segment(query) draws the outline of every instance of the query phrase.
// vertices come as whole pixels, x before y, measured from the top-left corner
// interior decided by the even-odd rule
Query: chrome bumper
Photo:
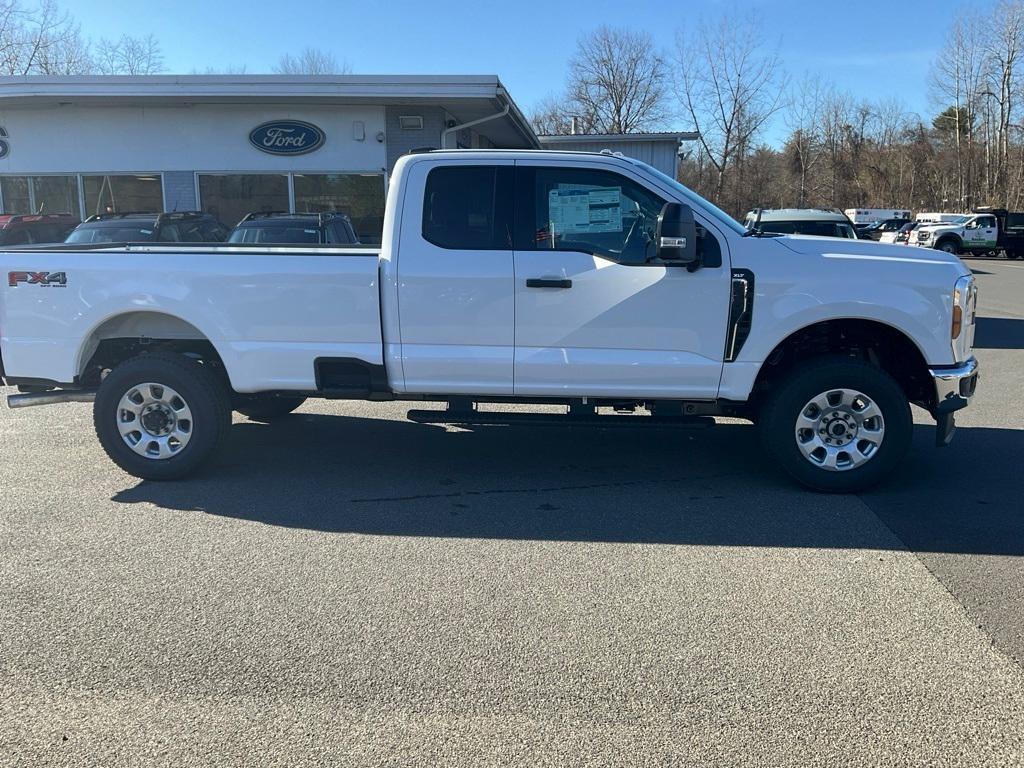
[[[955,430],[955,412],[966,407],[975,393],[978,376],[978,364],[976,359],[972,357],[963,363],[953,367],[928,369],[934,383],[936,398],[932,414],[936,420],[936,445],[942,447],[950,444]]]
[[[936,397],[936,413],[952,412],[966,407],[975,392],[978,375],[978,364],[976,358],[972,357],[963,363],[953,367],[945,368],[934,368],[929,370],[934,382]]]

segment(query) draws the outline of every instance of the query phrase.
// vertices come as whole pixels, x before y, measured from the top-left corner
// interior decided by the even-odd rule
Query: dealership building
[[[0,77],[0,213],[71,213],[80,217],[112,212],[204,210],[231,226],[252,211],[346,211],[364,242],[379,241],[388,179],[398,157],[415,148],[576,148],[570,139],[538,137],[497,76],[383,76],[198,75],[174,76]],[[646,159],[652,141],[675,141],[684,134],[647,135],[631,141],[620,137],[609,148]],[[609,141],[589,136],[600,145]]]

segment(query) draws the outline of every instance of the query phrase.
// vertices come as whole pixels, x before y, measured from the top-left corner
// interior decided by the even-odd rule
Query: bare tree
[[[53,75],[82,75],[91,73],[94,67],[89,42],[82,37],[76,26],[54,39],[47,45],[39,50],[33,69],[34,73]]]
[[[801,207],[806,205],[809,194],[809,181],[822,156],[819,128],[825,90],[820,77],[808,77],[799,84],[796,93],[789,104],[786,117],[786,124],[790,131],[790,137],[787,142],[786,147],[791,157],[791,164],[796,172],[798,180],[796,203]]]
[[[246,64],[240,64],[236,65],[229,65],[221,67],[208,66],[201,68],[193,68],[190,73],[193,75],[243,75],[248,73],[248,67]]]
[[[701,147],[716,170],[717,178],[713,193],[716,200],[721,200],[731,168],[740,164],[746,154],[752,150],[758,136],[770,118],[781,108],[784,79],[778,55],[773,51],[764,51],[760,45],[761,35],[750,17],[723,17],[715,24],[701,22],[693,34],[677,33],[677,50],[680,75],[677,85],[680,102],[700,135]]]
[[[278,74],[299,75],[316,75],[349,74],[351,69],[345,60],[340,62],[332,53],[317,48],[307,47],[296,55],[288,54],[282,55],[274,68],[274,72]]]
[[[975,122],[984,89],[981,84],[987,80],[986,63],[983,48],[983,25],[973,13],[965,13],[955,20],[947,36],[942,53],[933,65],[931,76],[932,95],[937,104],[944,106],[952,104],[951,118],[957,166],[958,188],[958,205],[963,209],[973,204]]]
[[[651,129],[662,124],[666,116],[666,68],[663,58],[656,53],[652,39],[648,34],[602,26],[590,34],[580,38],[570,66],[565,112],[577,117],[583,131],[599,133],[625,133]],[[564,120],[557,123],[564,129]]]
[[[90,69],[88,47],[81,38],[77,24],[51,0],[41,0],[36,6],[26,6],[15,0],[0,0],[0,73],[10,75],[43,74],[80,74]]]
[[[120,75],[146,75],[157,74],[163,71],[163,58],[160,45],[154,35],[150,34],[144,37],[136,37],[124,35],[116,41],[101,39],[95,50],[94,57],[94,65],[99,74]]]
[[[995,100],[998,112],[995,122],[994,151],[992,174],[987,173],[989,193],[997,191],[1005,198],[1004,184],[1007,180],[1010,150],[1010,130],[1017,92],[1015,78],[1017,64],[1024,42],[1024,4],[1019,0],[1001,0],[992,11],[985,53],[989,61],[986,68],[989,79],[989,87],[985,94]]]
[[[573,123],[573,116],[571,107],[562,99],[550,95],[535,105],[530,115],[530,122],[535,132],[539,135],[559,135],[572,133]]]

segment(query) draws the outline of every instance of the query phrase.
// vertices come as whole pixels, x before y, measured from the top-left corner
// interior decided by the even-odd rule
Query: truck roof
[[[614,152],[610,150],[595,151],[573,150],[494,149],[441,149],[425,148],[407,153],[404,157],[428,156],[433,157],[442,156],[457,157],[461,159],[477,159],[491,161],[501,159],[512,159],[523,158],[536,159],[542,157],[555,159],[560,158],[579,159],[580,157],[605,159],[613,162],[618,161],[628,165],[634,165],[640,162],[624,155],[620,152]]]
[[[843,212],[827,209],[802,209],[790,208],[788,209],[762,209],[760,219],[764,222],[791,220],[797,220],[812,221],[816,220],[825,221],[840,221],[847,222],[848,218]],[[757,211],[747,212],[746,219],[752,219],[757,217]]]

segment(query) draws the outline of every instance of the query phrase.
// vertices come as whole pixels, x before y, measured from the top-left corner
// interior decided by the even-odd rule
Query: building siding
[[[425,147],[440,148],[441,133],[444,129],[445,113],[440,107],[408,106],[397,106],[387,105],[385,110],[386,155],[387,171],[391,173],[397,160],[403,155],[414,149]],[[418,115],[423,117],[423,130],[403,130],[399,123],[399,117],[404,115]]]
[[[655,140],[602,142],[597,140],[563,141],[546,145],[542,136],[541,141],[543,148],[552,150],[598,152],[607,149],[646,163],[675,179],[678,167],[677,144],[676,139],[662,140]]]
[[[329,172],[347,170],[366,172],[384,169],[386,148],[375,138],[385,127],[383,106],[334,106],[310,104],[203,104],[190,107],[118,106],[70,106],[57,109],[41,107],[9,108],[0,103],[0,125],[9,133],[10,152],[0,160],[0,174],[71,173],[106,174],[168,171],[247,172]],[[317,125],[327,136],[321,148],[304,154],[281,156],[260,151],[249,143],[249,132],[261,123],[276,120],[300,120]],[[357,122],[362,123],[364,139],[358,141],[353,133]]]

